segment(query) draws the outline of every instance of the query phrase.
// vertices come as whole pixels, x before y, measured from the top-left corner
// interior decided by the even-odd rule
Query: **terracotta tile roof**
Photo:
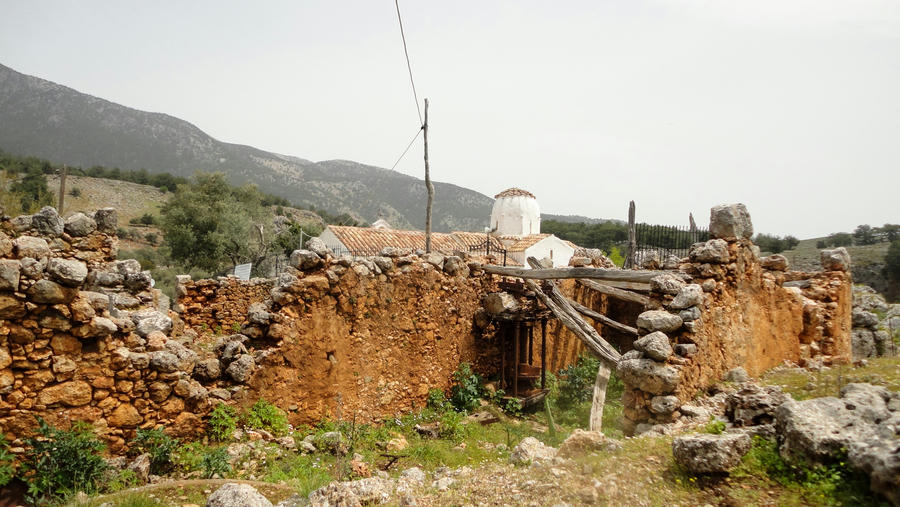
[[[449,234],[466,248],[470,247],[483,245],[487,236],[485,233],[481,233],[461,231],[454,231]],[[503,245],[493,236],[489,236],[491,241],[491,249],[502,249]]]
[[[533,234],[519,238],[507,247],[507,250],[511,252],[523,252],[540,241],[552,235],[544,233],[545,234]]]
[[[495,199],[503,197],[507,197],[524,196],[534,198],[536,197],[533,194],[525,190],[518,188],[514,187],[503,191],[495,195]]]
[[[386,247],[409,248],[414,249],[425,249],[425,231],[390,230],[359,227],[330,225],[329,228],[350,251],[374,254]],[[460,249],[460,244],[449,234],[432,232],[432,246],[434,250],[443,251],[451,251]]]

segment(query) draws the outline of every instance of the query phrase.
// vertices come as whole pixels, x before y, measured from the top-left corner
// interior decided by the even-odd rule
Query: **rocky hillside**
[[[248,146],[218,141],[190,123],[165,114],[141,111],[110,102],[0,65],[0,148],[16,155],[38,156],[52,161],[85,167],[99,165],[135,170],[143,168],[152,173],[165,172],[188,177],[198,170],[223,172],[235,184],[254,183],[263,191],[284,197],[300,206],[324,209],[333,213],[348,213],[367,223],[382,217],[398,228],[423,228],[426,192],[423,180],[396,172],[347,160],[311,161],[264,151]],[[487,224],[493,199],[480,193],[448,183],[435,183],[434,226],[435,231],[480,230]]]

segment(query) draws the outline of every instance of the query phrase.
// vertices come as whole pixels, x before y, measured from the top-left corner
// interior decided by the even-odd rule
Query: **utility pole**
[[[422,126],[424,138],[424,153],[425,175],[425,183],[428,194],[426,214],[426,240],[425,249],[426,253],[431,253],[431,237],[432,215],[432,210],[434,194],[434,188],[431,182],[430,177],[428,154],[428,108],[429,102],[426,97],[424,100],[424,122]]]
[[[63,214],[63,210],[66,188],[67,166],[64,164],[60,172],[60,185],[58,203],[58,213],[61,217]]]

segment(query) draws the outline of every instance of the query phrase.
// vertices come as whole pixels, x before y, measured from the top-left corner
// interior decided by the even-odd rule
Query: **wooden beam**
[[[641,292],[649,292],[651,289],[649,283],[631,282],[626,281],[604,280],[603,283],[609,286],[621,289],[634,291]]]
[[[570,303],[577,312],[587,317],[591,318],[617,330],[637,336],[638,332],[636,328],[618,322],[606,316],[594,311],[587,307],[573,300],[569,300]]]
[[[487,264],[482,264],[479,268],[487,273],[529,279],[538,279],[545,280],[578,278],[621,281],[641,283],[649,283],[651,279],[667,271],[633,270],[612,269],[583,267],[545,268],[528,269],[513,267],[506,267]]]
[[[652,300],[648,297],[643,295],[602,284],[592,280],[583,279],[579,279],[578,282],[588,288],[614,298],[643,305],[645,308],[653,305]]]

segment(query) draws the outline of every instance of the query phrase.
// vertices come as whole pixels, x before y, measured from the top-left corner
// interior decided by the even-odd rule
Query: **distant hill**
[[[247,146],[218,141],[188,122],[165,114],[144,112],[113,103],[42,79],[24,75],[0,64],[0,148],[13,154],[43,157],[54,162],[86,167],[97,165],[189,176],[198,170],[224,172],[235,185],[251,181],[262,190],[283,197],[301,206],[315,206],[334,213],[348,212],[368,223],[382,216],[397,227],[423,228],[426,190],[422,180],[393,171],[345,160],[313,162],[296,157],[279,155]],[[435,230],[479,230],[487,225],[492,199],[480,193],[447,183],[435,183],[436,195],[434,206]]]
[[[542,213],[541,216],[542,221],[547,220],[553,220],[566,223],[585,223],[590,225],[611,222],[624,225],[626,223],[624,220],[591,218],[579,215],[559,215]]]

